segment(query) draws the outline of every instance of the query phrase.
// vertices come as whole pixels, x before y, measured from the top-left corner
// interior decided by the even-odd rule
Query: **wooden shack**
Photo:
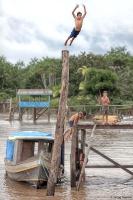
[[[17,92],[17,96],[19,100],[18,99],[19,113],[19,120],[22,120],[23,114],[24,114],[26,110],[30,109],[31,110],[32,108],[32,115],[31,120],[32,118],[34,122],[35,121],[40,118],[43,114],[47,114],[48,118],[48,121],[50,121],[50,96],[52,95],[52,91],[48,89],[19,89]]]

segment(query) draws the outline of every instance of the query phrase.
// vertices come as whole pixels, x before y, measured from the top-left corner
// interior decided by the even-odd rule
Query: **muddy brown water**
[[[65,181],[60,185],[56,186],[56,192],[54,197],[46,197],[46,189],[37,190],[32,186],[26,183],[15,182],[11,180],[5,176],[5,172],[4,161],[6,144],[6,140],[12,131],[25,130],[52,131],[50,132],[54,133],[55,126],[55,121],[53,121],[49,124],[45,121],[39,121],[35,124],[31,123],[33,122],[24,120],[21,124],[19,121],[13,121],[11,124],[6,118],[8,117],[4,115],[0,115],[0,200],[48,200],[52,199],[57,200],[111,200],[120,199],[129,200],[133,200],[133,177],[120,169],[90,169],[92,168],[86,169],[86,181],[81,187],[79,193],[74,189],[70,189],[70,172],[69,168],[70,148],[70,142],[66,143],[65,158]],[[119,163],[128,165],[133,164],[133,130],[120,130],[122,131],[115,130],[111,130],[107,131],[103,130],[97,130],[96,135],[94,147],[117,161]],[[88,164],[104,164],[108,165],[110,163],[92,152],[90,152]]]

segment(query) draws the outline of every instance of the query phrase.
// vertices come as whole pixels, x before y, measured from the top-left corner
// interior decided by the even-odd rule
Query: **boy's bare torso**
[[[75,14],[76,9],[80,6],[78,5],[76,5],[76,6],[72,12],[73,18],[74,16],[75,24],[75,25],[71,33],[67,39],[66,40],[64,44],[66,46],[68,41],[71,39],[70,44],[69,44],[70,46],[76,37],[77,37],[81,30],[83,23],[83,21],[85,17],[87,12],[86,11],[85,5],[83,5],[84,11],[84,12],[83,16],[81,12],[77,12],[77,14]]]
[[[103,106],[108,106],[110,102],[108,97],[106,96],[107,97],[102,97],[101,100],[101,102]]]
[[[83,22],[83,18],[79,19],[75,18],[75,27],[76,31],[80,31],[82,27]]]

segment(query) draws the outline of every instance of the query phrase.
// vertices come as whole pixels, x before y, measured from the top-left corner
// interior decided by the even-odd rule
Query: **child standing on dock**
[[[78,12],[76,17],[75,13],[76,9],[80,6],[78,5],[77,5],[72,12],[72,14],[75,20],[75,26],[72,31],[70,35],[65,42],[64,46],[65,45],[66,46],[68,41],[71,39],[70,44],[70,46],[76,37],[77,37],[81,30],[84,18],[85,18],[87,11],[86,13],[86,8],[84,4],[83,6],[84,10],[84,12],[83,16],[81,12]]]
[[[100,102],[102,106],[103,121],[104,124],[104,121],[107,125],[108,123],[109,106],[110,102],[107,91],[105,91],[104,90],[103,95],[101,98]]]

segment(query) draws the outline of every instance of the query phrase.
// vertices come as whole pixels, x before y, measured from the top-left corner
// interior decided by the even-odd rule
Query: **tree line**
[[[93,53],[89,53],[81,52],[78,56],[74,55],[70,56],[70,71],[69,94],[69,104],[95,104],[99,95],[100,95],[104,89],[108,91],[112,101],[115,104],[120,104],[131,103],[133,98],[133,57],[130,52],[129,53],[125,47],[116,47],[111,49],[103,55],[98,55]],[[51,88],[53,91],[53,104],[57,104],[60,93],[61,79],[61,75],[62,63],[61,59],[55,58],[44,57],[40,59],[35,58],[30,60],[30,62],[26,65],[22,60],[14,64],[8,61],[4,56],[0,56],[0,101],[4,101],[11,97],[15,98],[17,89],[22,88]]]

